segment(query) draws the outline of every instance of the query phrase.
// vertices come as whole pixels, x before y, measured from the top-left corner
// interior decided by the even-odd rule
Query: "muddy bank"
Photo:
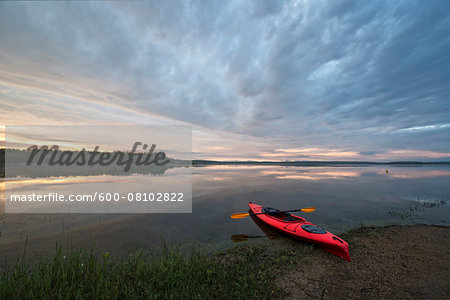
[[[418,225],[412,226],[395,226],[358,229],[341,236],[350,243],[351,262],[347,262],[317,249],[312,249],[306,253],[302,252],[287,258],[289,264],[277,270],[277,285],[288,293],[287,299],[407,299],[450,299],[450,227],[445,227]]]

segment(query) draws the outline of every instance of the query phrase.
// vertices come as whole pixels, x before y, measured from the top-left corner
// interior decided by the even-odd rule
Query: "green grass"
[[[187,254],[175,249],[162,248],[162,252],[152,254],[142,251],[136,251],[125,259],[118,259],[109,253],[99,254],[81,249],[57,247],[54,253],[37,261],[30,262],[23,258],[18,260],[16,264],[0,274],[0,299],[172,299],[256,299],[281,298],[288,294],[276,286],[275,277],[291,270],[295,270],[300,266],[308,265],[318,260],[325,253],[312,244],[298,242],[292,243],[287,241],[278,247],[259,244],[250,245],[246,244],[237,246],[232,249],[209,256],[195,252]],[[375,238],[383,234],[384,228],[364,227],[339,235],[350,242],[350,238],[362,234]]]
[[[92,251],[63,249],[59,246],[53,255],[42,259],[38,262],[30,263],[21,258],[14,267],[0,274],[0,299],[9,299],[137,299],[224,299],[271,298],[274,294],[280,295],[275,286],[273,274],[270,270],[275,261],[265,256],[263,248],[255,246],[237,248],[211,257],[197,253],[183,254],[176,250],[165,250],[162,256],[156,258],[145,254],[140,250],[124,260],[112,260],[109,253],[97,256]]]

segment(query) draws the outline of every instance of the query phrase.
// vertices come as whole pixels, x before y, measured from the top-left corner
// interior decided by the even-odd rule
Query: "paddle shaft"
[[[259,213],[236,213],[231,215],[231,218],[236,219],[244,218],[248,216],[254,215],[267,214],[274,214],[279,213],[292,212],[301,211],[306,213],[315,211],[315,208],[313,207],[308,207],[310,208],[305,208],[292,210],[278,211],[265,212]]]
[[[295,210],[288,210],[275,212],[269,213],[249,213],[249,215],[253,215],[268,214],[274,214],[278,213],[293,212],[302,211],[302,209],[297,209]]]

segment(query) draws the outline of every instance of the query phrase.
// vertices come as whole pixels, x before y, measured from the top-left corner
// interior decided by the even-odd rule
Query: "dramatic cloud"
[[[198,158],[255,159],[402,159],[402,152],[405,159],[448,159],[450,151],[450,61],[449,2],[440,0],[407,1],[199,1],[101,2],[0,2],[0,112],[3,124],[82,123],[192,124],[194,131],[194,149]]]

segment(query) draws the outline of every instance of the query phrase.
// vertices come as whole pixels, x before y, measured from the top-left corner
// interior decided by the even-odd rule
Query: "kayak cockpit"
[[[286,222],[305,222],[305,219],[302,218],[285,212],[281,212],[280,210],[269,207],[262,207],[261,212],[279,221]]]

